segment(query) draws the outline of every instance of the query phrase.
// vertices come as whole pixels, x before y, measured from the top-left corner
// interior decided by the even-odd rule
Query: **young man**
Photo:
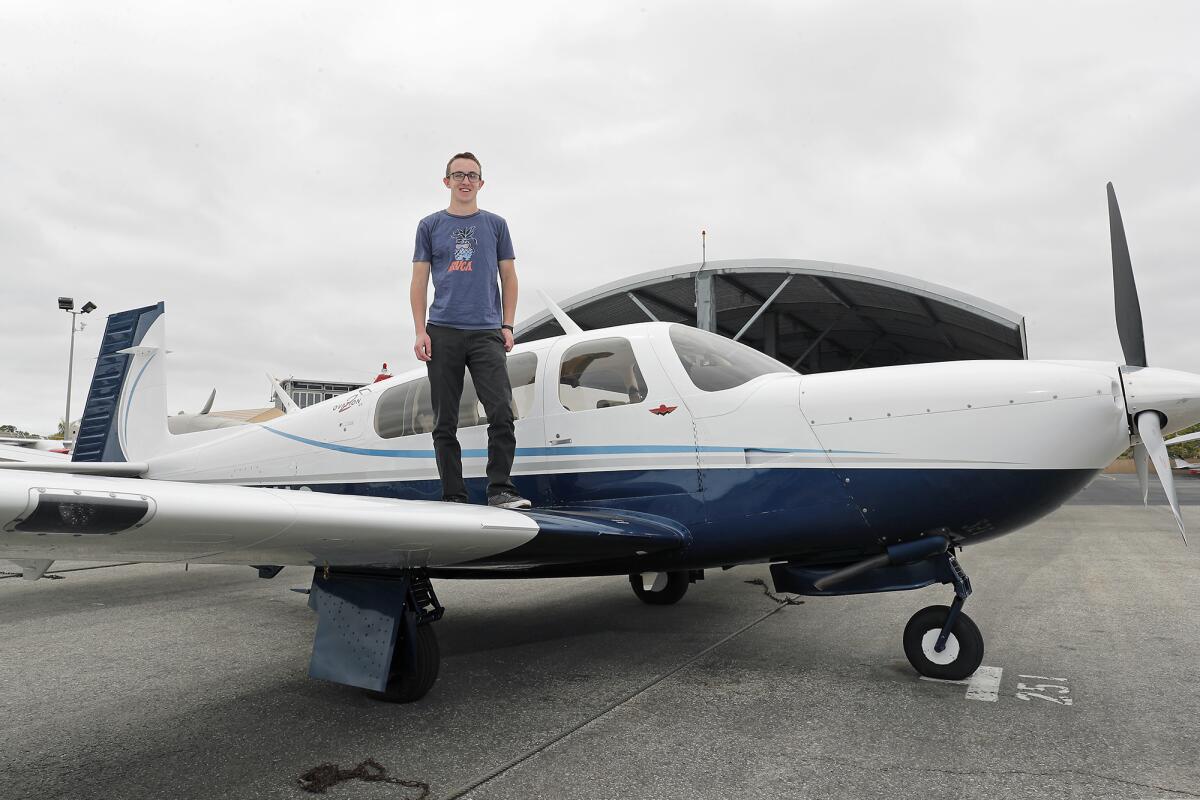
[[[515,453],[515,430],[506,354],[514,346],[513,325],[518,291],[512,242],[505,219],[477,207],[477,194],[484,184],[481,165],[473,154],[466,152],[455,155],[448,163],[443,183],[450,191],[450,206],[421,220],[417,230],[410,298],[416,335],[414,351],[418,359],[427,363],[434,417],[433,441],[444,501],[468,502],[468,496],[462,474],[461,448],[456,436],[465,369],[469,369],[488,420],[487,496],[489,505],[511,508],[529,508],[532,504],[518,494],[509,476]],[[435,298],[426,318],[428,282],[432,275]]]

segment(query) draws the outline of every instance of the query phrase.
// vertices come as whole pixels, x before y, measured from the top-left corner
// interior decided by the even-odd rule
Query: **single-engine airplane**
[[[309,602],[319,616],[309,675],[366,689],[382,699],[406,702],[422,697],[436,681],[440,659],[432,624],[443,614],[429,579],[628,575],[635,594],[648,604],[674,604],[707,569],[769,562],[777,592],[828,595],[905,590],[941,583],[954,587],[953,602],[917,611],[903,632],[904,653],[921,675],[959,680],[974,672],[983,659],[983,635],[961,608],[972,589],[955,551],[1018,529],[1055,509],[1132,444],[1145,490],[1151,458],[1183,532],[1162,434],[1200,422],[1200,376],[1148,366],[1136,291],[1116,197],[1108,186],[1118,328],[1126,362],[966,361],[801,375],[751,348],[684,325],[654,322],[583,332],[558,308],[553,309],[567,334],[514,347],[508,361],[517,419],[516,485],[536,506],[527,512],[441,502],[433,454],[428,383],[421,367],[264,423],[170,435],[166,422],[164,305],[110,315],[72,462],[0,464],[0,554],[37,579],[54,559],[245,564],[269,579],[285,566],[315,567]],[[468,381],[460,413],[460,437],[471,493],[482,499],[487,424]]]

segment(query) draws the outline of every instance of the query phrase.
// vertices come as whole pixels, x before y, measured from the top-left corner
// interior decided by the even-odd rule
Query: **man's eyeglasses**
[[[447,177],[455,182],[460,182],[465,179],[469,180],[472,183],[478,183],[481,179],[481,175],[476,172],[465,172],[458,171],[447,174]]]

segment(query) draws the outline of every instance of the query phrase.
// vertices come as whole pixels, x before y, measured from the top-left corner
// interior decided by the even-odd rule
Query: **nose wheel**
[[[941,650],[936,648],[953,607],[939,605],[926,607],[914,614],[905,627],[903,638],[904,651],[909,661],[920,674],[927,677],[950,680],[962,680],[974,673],[981,664],[984,651],[983,637],[974,621],[964,613],[959,612],[951,623],[948,635]]]
[[[932,678],[950,680],[962,680],[973,674],[981,664],[984,651],[984,642],[980,630],[971,618],[961,611],[963,604],[972,591],[970,581],[951,551],[937,557],[936,568],[943,583],[953,583],[956,597],[950,606],[929,606],[915,613],[904,628],[903,647],[908,660],[921,675]]]

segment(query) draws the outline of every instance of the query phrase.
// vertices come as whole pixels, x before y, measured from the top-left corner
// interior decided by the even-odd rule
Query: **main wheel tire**
[[[984,643],[982,635],[977,626],[965,613],[959,612],[943,651],[939,653],[934,650],[938,637],[950,611],[948,606],[929,606],[915,613],[905,627],[903,638],[904,651],[909,661],[920,674],[928,677],[949,680],[962,680],[973,674],[981,664],[984,652]]]
[[[676,603],[686,594],[690,582],[688,573],[684,571],[667,572],[668,580],[666,585],[661,591],[649,591],[644,588],[641,573],[630,574],[629,579],[632,588],[636,596],[645,603],[653,605],[668,605]]]
[[[387,688],[383,692],[367,690],[366,694],[374,699],[396,703],[408,703],[421,699],[431,689],[437,678],[440,666],[440,651],[436,635],[431,623],[416,627],[416,649],[415,670],[410,673],[403,670],[403,640],[397,642]]]

